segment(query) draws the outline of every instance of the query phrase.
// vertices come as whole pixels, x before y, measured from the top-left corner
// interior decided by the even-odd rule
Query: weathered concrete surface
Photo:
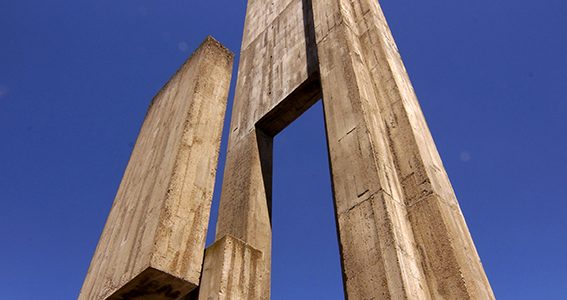
[[[249,299],[269,297],[269,274],[271,243],[271,138],[285,127],[322,96],[324,108],[346,296],[352,299],[494,299],[493,294],[445,171],[380,6],[373,0],[249,0],[241,56],[217,229],[217,244],[225,237],[233,236],[261,252],[259,267],[262,276],[247,274],[251,269],[233,273],[217,260],[218,255],[206,255],[204,276],[212,286],[222,286],[220,274],[227,274],[233,281],[242,276],[257,278],[258,296],[242,296]],[[208,289],[200,295],[202,299],[218,299],[223,294],[217,289]],[[238,286],[239,293],[245,293],[249,286]]]
[[[234,55],[212,38],[207,38],[153,100],[147,114],[86,277],[78,299],[175,299],[186,294],[199,284],[208,222],[224,117]]]

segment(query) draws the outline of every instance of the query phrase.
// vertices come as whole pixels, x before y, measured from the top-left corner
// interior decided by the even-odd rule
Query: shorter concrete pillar
[[[154,99],[148,111],[93,258],[79,297],[86,300],[113,299],[176,299],[187,294],[198,286],[203,262],[205,243],[223,124],[232,69],[233,54],[212,38],[207,38],[158,94]]]
[[[259,287],[258,283],[264,282],[263,253],[242,241],[231,236],[226,236],[216,242],[206,250],[202,279],[199,292],[199,299],[203,300],[242,299],[268,299],[264,293],[263,288]]]

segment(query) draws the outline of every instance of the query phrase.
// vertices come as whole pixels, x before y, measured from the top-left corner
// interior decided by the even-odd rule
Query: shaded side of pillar
[[[494,299],[493,294],[453,191],[405,69],[384,16],[377,2],[370,0],[313,0],[324,98],[328,98],[329,92],[325,82],[330,81],[336,84],[337,79],[328,79],[328,61],[336,60],[345,65],[353,64],[357,70],[342,80],[349,82],[354,78],[358,80],[352,90],[361,94],[364,100],[363,111],[372,112],[364,121],[371,134],[375,151],[380,158],[390,156],[393,163],[388,165],[394,177],[395,189],[401,192],[399,203],[405,207],[404,219],[409,221],[414,240],[406,244],[412,246],[411,255],[426,280],[429,297],[437,299]],[[342,45],[349,48],[341,53],[327,49]],[[384,139],[385,148],[378,147],[377,139]],[[324,99],[327,106],[337,99]],[[344,123],[345,130],[354,126]],[[341,97],[357,99],[350,94]],[[348,69],[343,67],[342,73],[348,74]],[[361,180],[353,179],[352,185]],[[359,193],[367,189],[361,186]],[[329,144],[333,143],[330,133]],[[421,279],[420,286],[425,284]]]
[[[209,36],[191,56],[153,100],[143,124],[82,288],[79,299],[119,299],[128,298],[175,299],[186,294],[198,286],[204,253],[204,248],[221,137],[231,75],[233,54]]]

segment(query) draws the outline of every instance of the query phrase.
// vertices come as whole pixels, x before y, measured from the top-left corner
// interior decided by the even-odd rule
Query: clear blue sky
[[[0,289],[1,299],[72,299],[77,296],[149,102],[152,97],[206,35],[211,34],[238,54],[247,1],[221,0],[211,1],[1,0],[0,5]],[[492,286],[499,299],[565,299],[567,285],[567,0],[433,0],[427,1],[385,0],[381,1],[465,215]],[[274,239],[272,299],[343,299],[321,108],[319,103],[276,138],[274,171]]]

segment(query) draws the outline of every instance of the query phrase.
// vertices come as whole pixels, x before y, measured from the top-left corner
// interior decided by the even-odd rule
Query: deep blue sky
[[[208,33],[238,54],[247,1],[221,0],[214,1],[0,0],[0,294],[2,299],[72,299],[77,296],[150,99]],[[465,215],[492,286],[499,299],[563,299],[567,293],[567,90],[567,0],[413,0],[382,0],[382,4]],[[274,172],[274,239],[272,299],[343,299],[321,108],[319,103],[276,138]],[[224,166],[222,153],[219,174]]]

